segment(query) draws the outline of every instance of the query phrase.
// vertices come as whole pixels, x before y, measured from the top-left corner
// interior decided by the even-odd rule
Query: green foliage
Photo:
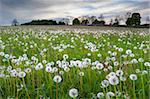
[[[80,22],[78,18],[75,18],[73,21],[73,25],[80,25]]]
[[[139,13],[133,13],[131,18],[128,18],[126,22],[127,26],[136,26],[134,27],[140,26],[141,21],[141,17]]]

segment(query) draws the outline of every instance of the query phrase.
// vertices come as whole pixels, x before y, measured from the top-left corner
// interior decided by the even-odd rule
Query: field
[[[132,28],[120,28],[114,27],[110,28],[106,27],[102,27],[66,26],[67,27],[59,26],[20,26],[15,27],[0,27],[0,99],[146,99],[150,98],[150,79],[150,34],[148,29]]]

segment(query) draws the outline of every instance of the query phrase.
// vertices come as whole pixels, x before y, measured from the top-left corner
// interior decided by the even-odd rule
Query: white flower
[[[91,53],[88,53],[87,56],[91,56]]]
[[[60,83],[62,80],[61,76],[57,75],[55,77],[54,75],[53,81],[57,83]]]
[[[116,85],[119,84],[119,80],[117,76],[115,77],[111,77],[108,79],[110,84],[112,85]]]
[[[144,59],[143,58],[139,58],[138,61],[140,62],[144,62]]]
[[[81,76],[84,76],[84,72],[79,72],[80,77]]]
[[[101,99],[102,98],[104,97],[104,93],[103,92],[99,92],[98,94],[97,92],[97,98]]]
[[[119,53],[120,52],[123,52],[123,48],[118,48]]]
[[[96,66],[97,69],[103,69],[103,67],[104,67],[102,63],[98,63]]]
[[[68,59],[70,57],[66,54],[64,54],[63,57],[64,60]]]
[[[148,71],[144,70],[140,71],[142,72],[142,75],[148,74]]]
[[[146,62],[145,61],[144,66],[146,66],[150,67],[150,62]]]
[[[109,81],[107,80],[103,80],[101,83],[103,87],[107,87],[109,85]]]
[[[48,62],[46,60],[42,60],[42,63],[45,64]]]
[[[137,75],[135,74],[130,74],[130,76],[129,76],[131,80],[137,80]]]
[[[22,78],[26,76],[26,73],[22,71],[18,73],[18,75],[21,79]]]
[[[31,71],[31,69],[29,68],[27,68],[23,70],[27,73],[30,73]]]
[[[50,67],[46,67],[45,71],[46,69],[46,72],[52,72],[52,68]]]
[[[117,62],[116,60],[114,63],[114,66],[118,66],[119,64],[118,60]]]
[[[117,70],[116,73],[117,76],[122,76],[123,75],[123,71],[121,70]]]
[[[74,88],[73,88],[69,90],[69,96],[73,98],[76,98],[78,95],[78,90]]]
[[[141,72],[140,69],[136,69],[135,71],[136,73],[140,73]]]
[[[38,63],[35,68],[35,70],[39,70],[44,68],[43,67],[42,63]]]
[[[103,56],[101,54],[97,54],[97,58],[98,56],[99,58]]]
[[[129,55],[133,52],[129,49],[127,51],[126,49],[126,54]]]
[[[110,71],[109,76],[114,77],[116,77],[116,73],[115,72],[111,72]]]
[[[137,59],[133,59],[132,58],[131,63],[136,64],[138,63]]]
[[[126,81],[126,77],[122,76],[120,76],[120,80],[122,81]]]
[[[107,92],[106,95],[107,99],[108,98],[115,96],[116,95],[112,92]]]

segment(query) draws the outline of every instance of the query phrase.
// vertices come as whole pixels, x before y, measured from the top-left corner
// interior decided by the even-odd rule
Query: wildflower
[[[107,92],[106,94],[106,98],[107,97],[109,98],[114,96],[116,95],[112,92]]]
[[[107,87],[109,85],[109,81],[107,80],[103,80],[101,83],[103,87]]]
[[[118,66],[119,64],[118,60],[117,62],[116,60],[114,63],[114,66]]]
[[[137,75],[135,74],[130,74],[130,76],[129,76],[131,80],[137,80]]]
[[[119,80],[118,77],[111,77],[108,79],[110,84],[112,85],[116,85],[119,84]]]
[[[140,62],[144,62],[144,59],[143,58],[139,58],[138,61]]]
[[[57,83],[60,83],[62,80],[61,76],[57,75],[55,77],[54,75],[53,81]]]
[[[46,69],[46,72],[52,72],[52,68],[50,67],[46,67],[45,71]]]
[[[22,71],[18,73],[18,75],[20,78],[24,78],[26,75],[26,73]]]
[[[116,73],[117,76],[122,76],[123,75],[123,71],[121,70],[117,70]]]
[[[104,67],[102,63],[98,63],[96,66],[97,69],[103,69],[103,67]]]
[[[43,67],[42,63],[38,63],[35,68],[35,70],[39,70],[44,68]]]
[[[23,70],[27,73],[30,73],[31,71],[31,69],[29,68],[27,68]]]
[[[63,57],[64,60],[68,59],[69,56],[66,54],[64,54]]]
[[[126,49],[126,54],[129,55],[133,52],[129,49],[127,51]]]
[[[97,58],[98,56],[99,58],[103,56],[101,54],[97,54]]]
[[[145,61],[144,66],[146,66],[150,67],[150,62],[146,62]]]
[[[118,48],[119,53],[120,52],[123,52],[123,48]]]
[[[81,77],[84,76],[84,72],[79,72],[79,74]]]
[[[73,98],[76,98],[78,95],[78,90],[74,88],[73,88],[69,90],[69,96]]]
[[[120,80],[122,81],[126,81],[126,77],[122,76],[120,76]]]
[[[100,99],[104,97],[104,93],[103,92],[99,92],[97,95],[97,99],[98,98]]]

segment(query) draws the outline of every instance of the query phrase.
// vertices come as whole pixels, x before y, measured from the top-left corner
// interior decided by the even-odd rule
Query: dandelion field
[[[0,27],[0,99],[149,99],[150,89],[150,72],[150,35],[148,29],[140,29],[136,28],[132,29],[125,28],[125,29],[119,28],[121,29],[96,29],[98,28],[88,29],[91,27],[81,28],[75,28],[69,29],[68,27],[64,28],[59,28],[55,27],[51,28],[42,26],[42,27],[35,26],[27,27],[21,27]]]

